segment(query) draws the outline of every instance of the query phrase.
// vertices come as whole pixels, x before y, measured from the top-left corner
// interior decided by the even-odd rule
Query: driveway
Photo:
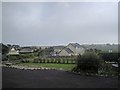
[[[25,70],[15,69],[11,68],[3,67],[2,74],[3,78],[2,76],[2,84],[3,88],[117,88],[118,86],[118,79],[116,78],[97,77],[96,75],[96,77],[90,76],[83,76],[75,74],[68,72],[56,70]]]

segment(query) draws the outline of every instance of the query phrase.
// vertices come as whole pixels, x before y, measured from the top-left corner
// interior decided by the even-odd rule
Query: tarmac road
[[[68,72],[56,70],[23,70],[10,68],[4,67],[2,69],[2,86],[3,90],[5,88],[118,88],[118,79],[116,78],[100,77],[94,76],[96,77],[90,76],[83,76],[75,74]]]

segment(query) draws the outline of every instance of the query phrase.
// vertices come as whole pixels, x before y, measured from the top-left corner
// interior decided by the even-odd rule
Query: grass
[[[59,69],[68,70],[72,70],[75,66],[77,64],[58,64],[44,63],[35,63],[29,62],[31,63],[22,63],[16,64],[22,66],[35,67],[37,68],[42,67],[52,68]]]

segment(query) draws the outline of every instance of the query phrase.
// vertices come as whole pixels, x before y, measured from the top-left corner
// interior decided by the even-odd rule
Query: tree
[[[8,60],[7,53],[9,52],[9,48],[5,45],[1,43],[0,44],[0,53],[2,57],[1,56],[2,60],[3,61],[4,61]]]
[[[6,45],[2,44],[1,43],[0,48],[2,48],[2,54],[7,54],[9,51],[9,49]]]
[[[77,66],[76,70],[78,71],[87,72],[97,73],[99,68],[101,58],[100,60],[100,57],[95,53],[91,52],[88,52],[84,53],[81,57],[80,54],[77,58]]]
[[[45,50],[40,50],[40,53],[39,51],[38,55],[40,58],[45,57],[51,56],[52,52],[54,51],[52,47],[48,48],[43,49]]]
[[[44,50],[40,50],[42,51],[38,52],[38,55],[41,59],[44,55]]]

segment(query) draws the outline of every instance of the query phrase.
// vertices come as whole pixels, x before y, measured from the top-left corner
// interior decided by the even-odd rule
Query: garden
[[[118,54],[119,53],[98,53],[100,54],[93,52],[88,52],[84,53],[81,57],[81,55],[77,56],[65,57],[39,57],[33,53],[28,54],[24,54],[14,55],[8,56],[9,61],[13,62],[18,61],[20,62],[14,63],[14,65],[23,66],[31,67],[36,68],[42,67],[47,68],[63,70],[72,72],[77,73],[85,74],[89,74],[110,76],[118,76],[119,72],[118,74],[118,68],[119,70],[118,66],[117,68],[112,66],[112,63],[117,64],[118,64],[118,59],[119,61]]]

